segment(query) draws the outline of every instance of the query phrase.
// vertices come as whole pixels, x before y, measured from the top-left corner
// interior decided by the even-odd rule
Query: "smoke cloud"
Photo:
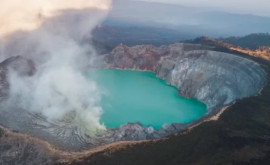
[[[10,92],[8,102],[10,104],[16,104],[16,107],[22,108],[32,113],[39,114],[46,117],[49,122],[60,121],[69,116],[75,124],[82,123],[89,132],[106,129],[99,121],[102,114],[102,109],[99,105],[100,97],[100,92],[95,82],[87,79],[84,75],[84,70],[95,64],[96,52],[90,45],[80,43],[84,38],[89,37],[91,30],[103,20],[110,8],[111,0],[71,0],[67,1],[61,0],[28,0],[24,1],[18,0],[2,0],[0,3],[0,36],[2,39],[1,58],[13,55],[21,55],[33,60],[36,65],[36,73],[31,77],[25,76],[14,70],[9,70],[9,76]]]
[[[67,1],[63,0],[26,0],[22,1],[16,0],[0,0],[0,36],[8,34],[18,30],[31,30],[35,29],[40,26],[42,22],[48,18],[58,15],[64,10],[70,9],[74,9],[78,10],[83,9],[90,8],[105,9],[103,10],[109,9],[111,4],[110,0],[71,0]]]

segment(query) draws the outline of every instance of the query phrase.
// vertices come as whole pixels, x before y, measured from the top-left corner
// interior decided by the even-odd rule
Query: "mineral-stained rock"
[[[226,53],[211,51],[211,47],[204,47],[200,45],[178,43],[169,46],[155,47],[147,45],[143,46],[128,47],[123,45],[121,45],[105,56],[105,58],[108,64],[107,67],[127,69],[146,70],[151,71],[156,73],[158,77],[164,80],[169,84],[176,86],[179,90],[179,95],[190,98],[196,98],[200,101],[206,104],[209,112],[220,108],[231,103],[235,100],[250,96],[255,95],[261,90],[265,82],[265,73],[258,64],[250,60]],[[138,62],[142,58],[144,58],[144,55],[152,57],[149,61]],[[119,55],[126,58],[117,58]],[[125,61],[130,61],[129,63],[125,63]]]

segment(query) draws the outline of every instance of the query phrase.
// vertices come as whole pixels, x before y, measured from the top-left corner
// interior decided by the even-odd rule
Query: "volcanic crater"
[[[212,47],[197,44],[178,43],[167,46],[156,47],[151,45],[143,45],[131,47],[121,44],[109,53],[99,56],[97,60],[102,64],[98,69],[111,68],[130,70],[149,71],[155,73],[157,77],[178,89],[178,95],[188,98],[196,98],[207,106],[207,112],[202,118],[183,124],[178,123],[168,124],[159,129],[154,129],[150,126],[146,127],[138,123],[128,123],[116,128],[98,132],[93,135],[88,133],[76,123],[72,122],[73,119],[72,114],[60,121],[54,122],[50,122],[42,115],[31,113],[19,107],[15,103],[7,108],[4,102],[9,96],[8,69],[17,70],[21,75],[28,76],[35,74],[36,66],[31,60],[19,56],[9,58],[0,64],[0,87],[1,105],[1,109],[4,109],[0,116],[0,124],[10,129],[32,135],[47,141],[60,148],[77,151],[96,147],[121,141],[132,141],[160,139],[185,130],[205,120],[218,113],[223,108],[232,104],[237,100],[256,95],[258,95],[266,83],[266,74],[259,64],[253,61],[239,56],[221,52],[214,51]]]

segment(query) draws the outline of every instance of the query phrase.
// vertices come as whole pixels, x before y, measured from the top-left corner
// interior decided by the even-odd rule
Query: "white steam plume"
[[[32,59],[37,65],[37,71],[33,77],[26,77],[21,75],[16,72],[11,71],[9,75],[10,91],[10,95],[9,102],[27,110],[33,113],[38,113],[43,115],[50,121],[58,121],[72,114],[74,122],[83,123],[88,131],[106,129],[99,121],[102,111],[101,107],[99,106],[100,94],[95,82],[87,80],[83,74],[83,69],[92,64],[95,58],[95,52],[90,45],[83,45],[79,43],[84,37],[89,35],[91,31],[105,16],[111,4],[110,0],[28,0],[24,1],[18,0],[0,0],[0,37],[5,38],[2,42],[1,56],[8,55],[22,55]],[[22,30],[27,32],[16,32]]]

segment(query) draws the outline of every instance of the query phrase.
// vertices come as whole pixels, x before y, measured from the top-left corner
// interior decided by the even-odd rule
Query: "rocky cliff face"
[[[211,47],[204,47],[200,45],[179,43],[168,46],[157,47],[149,46],[136,46],[130,48],[124,45],[121,45],[116,48],[109,54],[105,55],[106,62],[108,63],[107,67],[127,69],[144,70],[155,72],[157,76],[164,80],[169,84],[176,86],[179,90],[179,95],[190,98],[196,98],[207,105],[209,113],[233,102],[238,99],[255,95],[261,90],[265,82],[265,73],[258,64],[252,61],[230,54],[213,51],[212,52]]]
[[[167,46],[156,47],[148,45],[129,47],[122,45],[115,48],[112,52],[101,57],[104,65],[101,67],[128,69],[143,70],[155,72],[157,76],[179,89],[179,95],[190,98],[196,98],[207,105],[208,113],[205,117],[210,115],[224,106],[230,104],[236,100],[258,94],[265,82],[265,73],[257,63],[234,55],[212,51],[212,47],[190,44],[179,44]],[[130,123],[123,125],[116,129],[112,129],[100,132],[93,136],[82,131],[78,125],[72,125],[73,122],[64,120],[53,123],[48,122],[45,118],[36,114],[31,114],[24,110],[8,108],[3,111],[0,116],[0,123],[11,129],[27,133],[39,137],[65,149],[74,150],[87,149],[93,147],[120,141],[156,139],[161,138],[186,129],[198,121],[182,124],[176,123],[169,125],[164,125],[160,130],[155,130],[151,127],[144,127],[137,123]],[[30,76],[35,73],[35,68],[33,63],[29,60],[18,57],[14,57],[7,60],[0,64],[0,96],[4,98],[8,96],[8,90],[7,73],[8,69],[12,69],[20,71],[19,73],[26,76]]]
[[[17,57],[12,57],[0,63],[0,101],[5,97],[9,96],[8,95],[8,92],[9,86],[7,78],[8,72],[9,70],[13,70],[17,72],[18,74],[26,76],[30,76],[34,74],[35,72],[35,68],[34,64],[32,60],[29,60],[19,56],[15,56]]]

